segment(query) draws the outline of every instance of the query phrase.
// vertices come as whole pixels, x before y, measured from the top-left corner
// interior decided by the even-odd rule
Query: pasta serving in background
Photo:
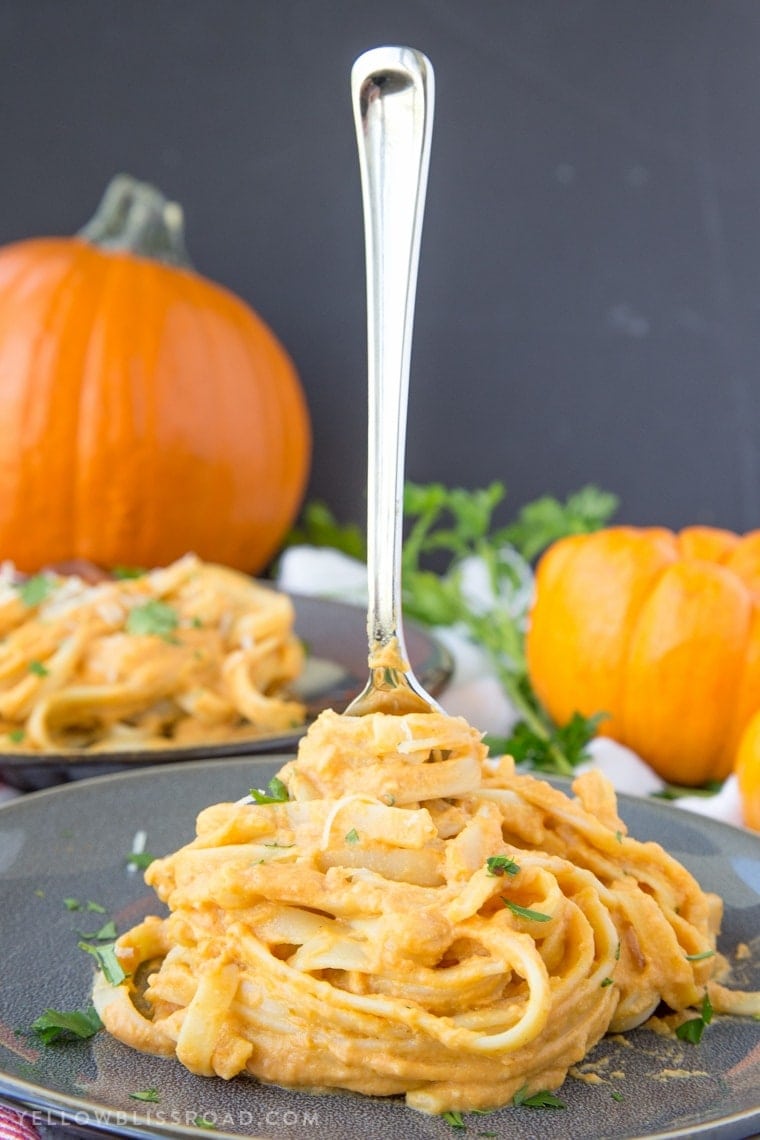
[[[10,565],[3,566],[0,580],[0,735],[13,750],[58,751],[69,749],[111,750],[218,742],[288,729],[304,722],[304,706],[287,696],[286,687],[302,670],[305,650],[293,631],[294,613],[290,599],[238,572],[188,555],[168,566],[131,577],[89,583],[79,576],[46,572],[21,582]]]
[[[727,963],[716,947],[723,905],[657,844],[628,837],[611,785],[598,772],[581,775],[570,796],[531,776],[517,773],[510,758],[491,759],[478,733],[462,719],[435,713],[351,717],[327,711],[315,721],[266,794],[255,793],[251,802],[219,803],[199,813],[196,837],[179,851],[150,863],[145,878],[169,908],[168,917],[151,916],[119,937],[114,948],[125,979],[96,977],[94,1001],[108,1032],[138,1050],[175,1057],[194,1074],[230,1078],[242,1072],[281,1086],[320,1090],[337,1087],[377,1096],[404,1095],[409,1106],[427,1113],[496,1108],[521,1095],[555,1089],[604,1034],[640,1026],[655,1013],[671,1030],[710,1011],[750,1015],[760,1013],[760,995],[726,989]]]

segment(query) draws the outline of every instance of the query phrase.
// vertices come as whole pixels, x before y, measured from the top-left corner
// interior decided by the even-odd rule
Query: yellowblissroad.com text
[[[139,1112],[132,1112],[93,1108],[89,1110],[64,1113],[41,1109],[16,1109],[17,1113],[27,1124],[37,1128],[65,1123],[83,1128],[107,1125],[112,1128],[143,1127],[147,1125],[167,1126],[176,1125],[210,1130],[240,1132],[251,1135],[251,1129],[294,1128],[307,1129],[320,1127],[324,1122],[318,1110],[271,1109],[258,1113],[245,1109],[229,1112],[205,1110],[201,1107],[191,1110],[174,1110],[151,1107]]]

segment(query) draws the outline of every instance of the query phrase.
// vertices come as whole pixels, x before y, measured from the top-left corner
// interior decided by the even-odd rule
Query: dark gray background
[[[188,247],[199,271],[239,293],[271,324],[293,355],[307,392],[316,436],[309,496],[325,498],[344,520],[365,518],[366,371],[363,231],[349,81],[351,62],[365,49],[392,41],[425,50],[435,66],[437,101],[413,350],[407,476],[472,487],[500,479],[509,487],[505,517],[539,493],[565,494],[590,480],[621,495],[620,521],[672,525],[707,522],[743,530],[760,526],[760,9],[757,0],[206,0],[0,0],[0,244],[32,235],[72,233],[88,218],[110,176],[121,169],[153,182],[185,207]]]

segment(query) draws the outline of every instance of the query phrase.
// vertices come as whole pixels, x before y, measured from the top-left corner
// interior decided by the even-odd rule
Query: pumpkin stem
[[[185,246],[183,210],[178,203],[169,201],[156,187],[125,174],[118,174],[110,182],[92,219],[78,232],[78,236],[102,249],[117,252],[125,252],[154,259],[164,263],[191,269],[191,263]]]

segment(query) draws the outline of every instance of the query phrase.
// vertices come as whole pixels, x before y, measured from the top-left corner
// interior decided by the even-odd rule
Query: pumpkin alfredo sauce
[[[215,804],[198,815],[196,837],[182,849],[150,864],[145,878],[169,909],[168,918],[149,917],[115,942],[119,976],[96,979],[95,1002],[107,1031],[138,1050],[176,1058],[194,1074],[227,1078],[243,1073],[287,1087],[348,1089],[375,1096],[404,1095],[409,1106],[427,1113],[496,1108],[522,1096],[556,1088],[604,1034],[629,1031],[666,1005],[671,1028],[705,1021],[715,1011],[759,1015],[760,995],[725,988],[726,963],[716,948],[722,901],[703,891],[693,877],[658,845],[628,836],[610,784],[597,772],[577,777],[570,796],[531,776],[517,774],[510,758],[490,759],[478,733],[462,719],[435,713],[349,717],[327,711],[311,726],[294,759],[284,765],[266,793],[252,793],[251,802]]]

